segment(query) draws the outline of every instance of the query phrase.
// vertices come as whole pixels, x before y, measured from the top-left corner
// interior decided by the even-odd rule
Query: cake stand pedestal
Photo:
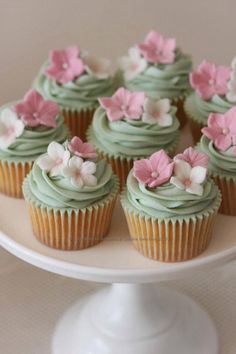
[[[25,261],[45,270],[73,278],[112,284],[76,303],[62,316],[56,327],[52,341],[52,354],[193,354],[219,354],[219,347],[217,334],[213,323],[205,311],[190,298],[169,288],[158,285],[163,281],[188,276],[193,276],[197,271],[209,269],[223,264],[230,261],[236,257],[236,239],[235,234],[236,218],[219,215],[216,221],[213,239],[208,249],[200,256],[190,261],[178,263],[162,263],[150,260],[142,256],[135,250],[130,242],[124,216],[118,202],[115,211],[111,229],[107,238],[100,244],[84,251],[68,252],[53,250],[39,243],[32,233],[25,205],[23,201],[0,196],[1,213],[0,218],[0,244],[10,252]]]

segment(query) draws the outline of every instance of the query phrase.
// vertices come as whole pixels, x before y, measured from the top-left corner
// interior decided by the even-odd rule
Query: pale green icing
[[[130,81],[124,80],[124,86],[132,91],[144,91],[149,97],[156,98],[160,97],[163,98],[170,98],[172,99],[180,97],[185,96],[190,89],[189,78],[189,73],[192,69],[192,61],[190,56],[182,53],[178,48],[176,52],[176,57],[174,62],[170,64],[157,64],[159,65],[148,64],[147,68]]]
[[[105,79],[98,79],[91,74],[86,73],[81,75],[77,80],[64,84],[60,84],[44,75],[44,71],[47,65],[47,62],[42,68],[38,74],[32,86],[37,89],[46,99],[52,100],[58,103],[61,107],[65,109],[76,110],[81,110],[94,109],[99,105],[97,100],[99,97],[110,96],[113,94],[117,87],[117,80],[116,76]]]
[[[204,124],[202,125],[207,125],[207,120],[210,113],[224,113],[234,106],[234,103],[232,103],[228,102],[225,96],[214,95],[210,100],[203,100],[196,92],[192,92],[187,98],[185,102],[185,109],[189,116],[198,122]]]
[[[93,120],[92,125],[88,133],[88,140],[95,145],[97,149],[105,153],[113,156],[138,158],[140,157],[147,156],[160,149],[171,150],[176,145],[179,135],[179,123],[175,115],[176,110],[174,107],[170,110],[173,117],[173,124],[168,127],[162,127],[157,124],[148,124],[140,120],[123,120],[111,122],[107,119],[106,111],[100,106],[96,111]]]
[[[15,162],[33,161],[40,155],[46,151],[48,146],[51,141],[56,141],[60,143],[64,142],[67,138],[69,133],[67,127],[63,123],[63,118],[60,114],[56,118],[57,125],[56,128],[49,128],[44,126],[40,126],[35,128],[25,128],[22,135],[20,137],[16,138],[15,142],[5,149],[0,149],[0,160],[5,160]],[[7,107],[11,107],[15,104],[13,103],[1,107],[0,112]]]
[[[202,136],[201,140],[197,147],[200,150],[208,155],[210,159],[209,160],[209,169],[211,173],[216,174],[221,174],[225,176],[236,178],[236,156],[234,156],[228,152],[227,151],[225,152],[217,150],[214,145],[212,141],[207,138],[206,136]]]
[[[137,181],[133,175],[133,170],[131,170],[127,180],[127,189],[123,198],[126,206],[137,211],[142,214],[150,216],[154,218],[158,216],[158,219],[179,218],[190,216],[194,216],[199,213],[207,211],[210,208],[215,204],[219,197],[218,189],[211,179],[208,178],[204,183],[203,188],[204,188],[203,195],[201,196],[191,194],[177,188],[173,184],[167,183],[154,189],[150,189]]]
[[[48,173],[41,170],[36,160],[24,186],[24,194],[26,199],[34,201],[39,206],[43,205],[50,208],[59,208],[57,209],[69,208],[82,209],[91,206],[107,197],[113,191],[117,188],[116,178],[113,174],[110,166],[103,160],[96,163],[97,167],[95,175],[97,178],[97,185],[93,187],[86,186],[79,188],[74,187],[71,183],[69,179],[62,176],[56,177],[50,177]]]

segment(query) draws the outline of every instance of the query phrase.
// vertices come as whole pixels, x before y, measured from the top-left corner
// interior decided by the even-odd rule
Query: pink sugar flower
[[[31,89],[25,94],[23,101],[15,105],[15,111],[20,118],[26,126],[30,127],[34,127],[42,125],[54,128],[56,127],[56,121],[55,119],[59,112],[59,106],[52,101],[48,100],[44,100],[42,96],[35,90]]]
[[[89,143],[84,143],[79,137],[75,136],[70,142],[68,145],[70,152],[79,157],[84,158],[88,158],[93,159],[97,157],[97,154],[93,145]]]
[[[210,63],[204,60],[198,67],[197,70],[190,73],[190,80],[191,86],[195,89],[197,93],[202,99],[207,100],[211,98],[216,94],[221,95],[225,95],[228,90],[228,82],[230,78],[231,70],[229,67],[221,66],[217,66],[213,63]]]
[[[158,186],[163,184],[169,180],[172,174],[174,164],[164,150],[160,150],[153,154],[147,159],[138,160],[134,162],[134,171],[133,169],[134,176],[140,183],[151,188],[154,188]]]
[[[216,148],[222,151],[224,151],[231,147],[231,145],[236,143],[236,107],[233,107],[228,111],[224,114],[212,113],[209,115],[208,122],[208,127],[203,128],[202,131],[203,134],[213,141]]]
[[[182,153],[175,156],[174,161],[180,161],[180,160],[188,162],[192,168],[198,166],[200,166],[206,168],[208,167],[209,157],[204,153],[202,153],[196,150],[191,147],[189,147]]]
[[[142,92],[131,92],[123,88],[119,88],[112,97],[108,97],[100,98],[99,101],[102,107],[106,109],[108,118],[111,122],[120,120],[125,118],[130,119],[136,120],[140,119],[143,112],[143,106],[145,98],[145,94]]]
[[[173,38],[165,38],[160,34],[159,33],[154,31],[150,31],[147,35],[145,39],[144,43],[139,44],[138,47],[141,53],[148,62],[155,64],[160,64],[158,63],[165,64],[171,63],[175,60],[176,40]]]
[[[50,59],[49,65],[44,72],[46,76],[62,84],[72,81],[83,73],[84,69],[84,65],[83,61],[79,58],[80,52],[80,48],[76,46],[72,46],[62,50],[52,50],[49,55]]]

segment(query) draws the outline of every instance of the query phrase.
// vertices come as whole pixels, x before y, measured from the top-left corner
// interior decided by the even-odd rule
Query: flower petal
[[[185,185],[183,184],[181,180],[174,176],[172,176],[170,180],[171,185],[172,184],[179,189],[183,190],[185,189]]]
[[[61,158],[63,158],[63,155],[65,150],[63,146],[63,145],[60,144],[56,142],[51,142],[48,147],[47,151],[49,156],[54,159]]]
[[[199,166],[195,166],[197,167],[193,167],[190,173],[190,179],[192,182],[200,184],[203,183],[206,178],[207,173],[207,169],[203,167]]]
[[[187,189],[186,187],[186,192],[188,192],[188,193],[197,195],[202,196],[203,194],[203,186],[196,183],[192,182],[190,186]]]
[[[83,180],[85,185],[88,186],[92,187],[97,185],[97,180],[96,176],[92,175],[88,175],[84,176],[83,174]]]
[[[94,174],[96,171],[96,165],[95,163],[90,161],[85,161],[87,162],[84,162],[82,166],[81,171],[84,174]]]
[[[179,160],[174,162],[174,174],[179,180],[183,181],[190,178],[191,166],[185,161]]]
[[[48,155],[44,155],[40,157],[37,160],[37,164],[41,169],[49,172],[54,166],[55,164],[54,160],[49,156]]]

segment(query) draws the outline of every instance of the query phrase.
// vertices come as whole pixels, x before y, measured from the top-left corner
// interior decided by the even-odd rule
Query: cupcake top
[[[24,189],[25,197],[33,201],[39,206],[43,205],[50,208],[51,207],[60,209],[63,208],[71,208],[82,209],[91,206],[109,196],[116,189],[117,180],[109,164],[104,160],[97,160],[97,156],[93,146],[88,143],[83,143],[80,138],[75,137],[70,141],[66,141],[62,144],[55,142],[51,142],[48,147],[47,152],[41,156],[36,160],[30,173],[27,179],[27,187]]]
[[[214,174],[221,174],[227,177],[235,178],[236,170],[236,106],[227,111],[225,114],[211,113],[208,118],[207,127],[202,129],[203,135],[199,144],[198,148],[209,156],[209,167],[210,171]]]
[[[62,108],[73,110],[93,109],[98,106],[97,97],[106,96],[112,94],[115,89],[116,81],[114,77],[110,75],[109,71],[110,67],[110,61],[104,58],[98,58],[93,57],[85,51],[81,52],[78,46],[73,46],[62,50],[52,50],[49,54],[49,59],[43,66],[36,78],[33,84],[42,95],[47,98],[57,102]]]
[[[31,90],[27,92],[22,101],[7,104],[0,108],[0,159],[10,161],[32,161],[41,154],[45,152],[49,143],[53,140],[61,142],[65,140],[68,135],[68,131],[63,122],[63,118],[59,113],[59,108],[56,103],[48,100],[44,100],[42,96],[35,90]]]
[[[194,91],[187,99],[185,106],[187,112],[194,118],[201,123],[206,124],[208,116],[211,112],[224,113],[236,104],[236,57],[232,62],[231,67],[222,66],[218,66],[205,60],[199,65],[197,69],[190,74],[190,84]]]
[[[113,96],[101,98],[99,100],[101,106],[96,110],[91,127],[88,133],[88,139],[94,143],[98,151],[118,157],[135,158],[146,156],[150,154],[158,149],[163,148],[168,150],[173,148],[176,144],[177,139],[179,135],[179,122],[175,115],[176,108],[171,106],[169,99],[155,99],[147,98],[144,92],[131,92],[123,88],[119,88]]]
[[[159,219],[174,218],[181,218],[187,216],[193,216],[200,212],[206,211],[218,199],[218,189],[212,180],[207,177],[208,158],[206,154],[196,151],[190,147],[181,154],[178,154],[172,161],[163,149],[154,153],[147,159],[139,160],[134,162],[133,170],[130,171],[127,181],[126,199],[129,206],[134,207],[139,213],[153,217],[158,217]]]
[[[122,57],[119,61],[119,65],[121,70],[125,87],[132,91],[144,91],[149,97],[156,98],[161,97],[173,99],[186,95],[190,88],[188,77],[189,73],[192,68],[192,61],[190,56],[182,53],[182,52],[176,45],[176,40],[173,38],[165,38],[159,33],[154,31],[150,31],[143,42],[130,48],[127,56]]]

